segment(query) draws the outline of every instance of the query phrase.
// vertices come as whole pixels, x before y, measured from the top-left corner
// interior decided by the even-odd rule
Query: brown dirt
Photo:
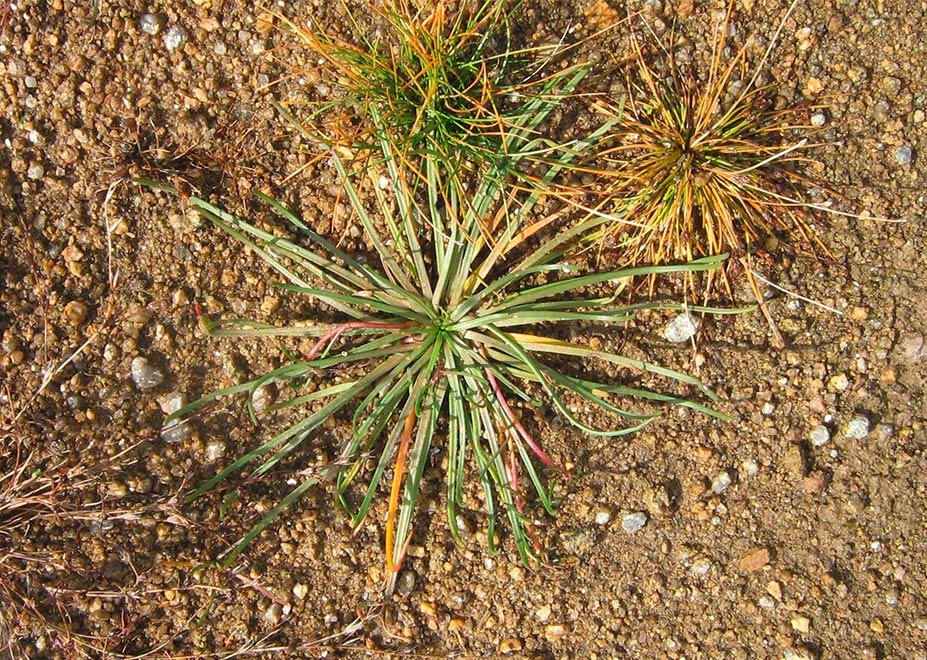
[[[198,331],[193,301],[211,312],[269,320],[315,314],[305,303],[271,289],[267,268],[174,200],[127,183],[133,174],[177,181],[272,227],[270,214],[249,200],[253,188],[272,192],[349,250],[363,248],[361,236],[338,199],[332,170],[319,164],[287,184],[284,178],[310,159],[275,116],[267,98],[322,93],[309,73],[269,87],[303,57],[240,0],[170,2],[23,0],[5,5],[0,64],[0,174],[0,302],[4,474],[18,466],[49,489],[28,524],[0,528],[0,652],[19,657],[139,655],[174,657],[288,650],[295,655],[361,655],[381,650],[447,655],[554,657],[927,658],[926,396],[927,319],[923,182],[927,172],[927,22],[924,2],[807,0],[789,18],[767,69],[784,101],[828,104],[818,180],[842,194],[838,208],[863,212],[863,219],[822,216],[819,227],[835,258],[824,260],[777,255],[764,272],[778,283],[844,312],[839,316],[785,295],[769,302],[789,346],[776,351],[759,314],[707,320],[695,351],[672,350],[658,335],[666,315],[646,318],[626,337],[595,330],[604,347],[621,343],[672,366],[695,370],[722,395],[728,424],[674,412],[621,442],[585,438],[548,418],[538,420],[555,453],[576,465],[576,477],[562,487],[560,512],[542,530],[556,564],[534,572],[521,567],[509,543],[493,558],[478,533],[456,548],[442,518],[440,469],[429,470],[423,508],[401,593],[382,603],[382,502],[355,536],[326,493],[309,494],[256,541],[233,571],[205,566],[284,492],[286,473],[325,457],[308,450],[278,478],[240,484],[241,501],[221,518],[219,496],[182,506],[177,498],[272,429],[252,425],[236,400],[213,405],[181,442],[164,441],[160,398],[176,389],[191,398],[262,372],[280,360],[280,346],[267,342],[207,339]],[[625,10],[604,0],[528,1],[520,19],[540,39],[557,37],[572,24],[577,39]],[[652,25],[676,26],[690,42],[689,57],[705,59],[722,3],[640,2]],[[755,34],[754,61],[758,61],[785,8],[771,0],[738,3],[734,40]],[[131,382],[130,365],[139,355],[165,373],[162,385],[142,392]],[[283,10],[289,17],[334,23],[326,2],[297,2]],[[621,27],[587,46],[603,64],[626,47]],[[871,420],[868,436],[848,439],[842,429],[858,414]],[[643,530],[626,534],[621,518],[639,510],[649,515]],[[168,52],[163,37],[176,25],[186,30],[183,46]],[[161,31],[153,36],[139,29],[143,12],[159,14]],[[830,427],[830,442],[815,447],[808,434],[819,423]],[[89,338],[94,339],[43,387],[43,378]],[[347,431],[338,419],[319,444],[334,444]],[[716,494],[710,484],[724,470],[734,483]],[[911,146],[913,162],[899,165],[894,150]]]

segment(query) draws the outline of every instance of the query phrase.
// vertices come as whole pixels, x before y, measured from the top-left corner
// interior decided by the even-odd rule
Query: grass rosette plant
[[[742,254],[761,249],[760,240],[777,236],[826,251],[811,225],[808,210],[819,206],[807,201],[800,188],[808,181],[799,173],[811,144],[800,134],[808,132],[807,107],[775,107],[771,86],[758,85],[758,77],[779,35],[774,35],[761,62],[752,75],[746,71],[746,48],[741,49],[725,63],[722,59],[734,2],[730,2],[711,56],[707,81],[680,71],[671,52],[674,44],[656,43],[670,69],[665,77],[652,67],[636,38],[633,42],[635,63],[629,72],[628,95],[610,137],[617,143],[606,155],[609,173],[605,179],[606,191],[622,221],[610,225],[597,235],[602,242],[614,245],[625,264],[679,263],[718,253]]]
[[[258,196],[309,238],[311,248],[266,232],[193,195],[188,202],[211,222],[252,249],[285,278],[282,288],[326,304],[344,319],[310,326],[274,327],[244,320],[203,321],[212,334],[222,336],[315,336],[310,352],[257,379],[210,394],[173,414],[176,419],[219,397],[245,392],[251,411],[254,393],[266,383],[288,383],[296,393],[267,410],[314,404],[306,417],[225,467],[190,497],[198,498],[244,467],[256,462],[255,476],[269,475],[282,459],[310,440],[329,416],[351,411],[352,436],[324,471],[307,476],[224,557],[229,563],[280,513],[319,481],[334,481],[337,499],[359,526],[388,479],[390,485],[384,549],[391,579],[402,562],[411,536],[416,501],[431,448],[439,445],[447,456],[446,505],[451,533],[459,539],[456,513],[461,506],[464,479],[469,470],[481,484],[491,547],[498,513],[506,516],[520,557],[528,564],[542,557],[544,547],[532,532],[526,504],[529,489],[548,513],[554,510],[547,477],[558,466],[520,420],[513,402],[549,404],[572,425],[590,434],[619,437],[639,429],[658,415],[658,409],[631,410],[627,401],[680,405],[720,418],[721,413],[685,397],[578,376],[558,369],[549,358],[597,360],[657,374],[710,398],[715,396],[694,377],[637,359],[598,350],[546,334],[550,323],[585,321],[620,326],[642,309],[682,307],[663,303],[615,304],[630,277],[657,273],[703,271],[715,268],[723,258],[713,257],[682,266],[646,267],[583,275],[563,259],[567,246],[606,218],[596,217],[526,249],[526,241],[551,223],[551,217],[531,219],[530,212],[541,192],[521,193],[504,188],[498,171],[485,173],[467,192],[456,177],[446,177],[440,157],[426,153],[421,161],[425,192],[415,194],[389,140],[381,139],[381,169],[368,166],[352,172],[334,150],[331,157],[355,213],[379,258],[379,268],[346,254],[269,196]],[[570,400],[583,400],[614,418],[615,426],[595,429],[571,412]],[[576,150],[564,152],[544,176],[549,180],[577,154]],[[582,297],[583,290],[606,283],[614,289],[608,296]],[[360,502],[353,502],[348,489],[362,481]],[[371,472],[365,468],[370,456],[378,456]],[[531,131],[523,128],[520,140],[531,141]]]
[[[334,87],[331,100],[320,101],[302,123],[313,126],[325,144],[335,145],[343,156],[370,149],[377,153],[379,138],[390,141],[395,159],[412,161],[411,171],[418,171],[417,159],[427,153],[440,155],[448,164],[449,173],[459,169],[485,171],[489,167],[505,175],[528,176],[514,167],[512,159],[519,159],[524,167],[531,161],[544,162],[553,147],[537,142],[531,151],[517,152],[518,137],[511,136],[525,126],[524,113],[536,100],[555,105],[571,94],[590,69],[585,64],[551,67],[571,47],[562,45],[519,48],[513,44],[511,18],[521,3],[502,0],[456,3],[455,7],[445,0],[416,7],[406,0],[391,0],[385,3],[373,2],[363,4],[382,26],[369,35],[356,15],[346,8],[352,34],[345,39],[314,25],[302,26],[281,17],[281,21],[318,57],[320,78]]]

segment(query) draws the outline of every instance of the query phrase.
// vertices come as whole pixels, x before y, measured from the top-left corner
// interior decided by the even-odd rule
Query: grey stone
[[[138,388],[142,390],[147,390],[155,388],[163,382],[164,376],[162,372],[158,369],[149,365],[147,358],[141,357],[135,357],[131,364],[131,375],[132,379]]]
[[[634,533],[642,529],[646,524],[648,520],[647,514],[643,512],[633,512],[635,513],[626,514],[622,519],[622,529],[628,533]]]
[[[682,343],[690,340],[697,333],[700,323],[698,318],[688,312],[683,312],[670,322],[663,331],[663,335],[666,340],[672,343]]]
[[[176,26],[172,26],[163,37],[164,47],[169,51],[173,51],[182,47],[185,42],[187,37],[186,32],[182,27]]]
[[[857,415],[844,426],[843,433],[846,438],[851,439],[860,439],[864,438],[868,435],[870,428],[870,421],[865,415]]]
[[[911,147],[906,145],[898,146],[894,151],[894,156],[897,163],[902,166],[910,164],[913,158],[913,151]]]
[[[809,439],[812,445],[818,447],[825,445],[830,439],[830,431],[826,426],[819,424],[812,428],[809,434]]]

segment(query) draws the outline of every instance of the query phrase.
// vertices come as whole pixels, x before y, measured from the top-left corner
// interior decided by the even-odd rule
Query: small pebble
[[[782,600],[782,592],[780,583],[776,581],[770,581],[767,585],[766,592],[771,596],[777,600]]]
[[[396,590],[400,595],[405,596],[411,594],[414,589],[416,581],[416,573],[411,570],[406,570],[398,577],[396,585]]]
[[[762,407],[761,411],[764,416],[768,416],[772,415],[775,410],[775,405],[770,402],[766,402]]]
[[[823,425],[817,425],[812,428],[809,434],[809,438],[812,445],[818,447],[825,445],[830,439],[830,433],[828,428]]]
[[[266,408],[274,402],[275,398],[275,393],[273,385],[265,384],[258,387],[254,392],[252,398],[252,403],[255,413],[262,413]]]
[[[714,493],[720,495],[731,485],[732,479],[728,471],[722,471],[713,478],[711,488]]]
[[[41,180],[44,176],[45,171],[43,166],[39,163],[32,163],[28,168],[26,173],[28,178],[32,180]]]
[[[637,512],[628,514],[623,517],[621,525],[623,530],[628,533],[634,533],[642,529],[647,524],[647,515],[643,512]]]
[[[694,337],[698,330],[700,322],[698,318],[688,312],[683,312],[670,322],[665,328],[663,332],[664,339],[672,343],[682,343],[688,341]]]
[[[163,38],[164,46],[168,51],[172,51],[176,50],[182,46],[186,40],[186,33],[184,29],[178,26],[174,26],[169,29]]]
[[[833,376],[827,381],[831,390],[844,391],[848,389],[850,384],[847,374],[841,373]]]
[[[819,127],[824,125],[827,120],[826,114],[822,111],[818,111],[811,116],[810,121],[811,125],[815,127]]]
[[[270,625],[275,626],[280,623],[282,616],[282,608],[280,604],[275,602],[270,605],[264,613],[263,616],[264,620]]]
[[[762,596],[758,601],[759,606],[768,609],[774,609],[776,605],[775,601],[771,598],[766,596]]]
[[[206,457],[209,462],[214,462],[223,457],[226,452],[226,447],[225,443],[219,440],[213,440],[208,443],[206,447]]]
[[[139,20],[140,30],[146,34],[154,36],[160,32],[162,25],[161,19],[155,14],[146,13],[141,16]]]
[[[550,617],[552,613],[552,608],[548,605],[543,606],[535,612],[535,616],[542,622],[546,622]]]
[[[298,583],[293,586],[292,591],[293,594],[296,599],[301,601],[304,600],[308,593],[309,588],[306,584]]]
[[[741,465],[745,474],[749,476],[756,476],[759,470],[759,465],[755,460],[751,459],[747,459],[742,462]]]
[[[138,388],[142,390],[147,390],[152,389],[160,385],[164,379],[163,373],[158,369],[149,365],[148,359],[142,357],[135,357],[131,364],[131,375],[132,379]]]
[[[810,629],[810,620],[808,617],[801,615],[796,615],[791,618],[791,627],[796,631],[803,634],[807,634]]]
[[[562,624],[552,624],[545,627],[545,637],[547,641],[552,643],[556,642],[568,634],[568,628]]]
[[[894,151],[894,156],[897,163],[902,166],[910,164],[913,158],[913,151],[911,147],[906,145],[898,146]]]
[[[88,315],[88,308],[86,304],[81,301],[77,301],[75,300],[68,303],[64,308],[64,317],[72,327],[77,328],[85,321]]]
[[[600,507],[596,512],[594,518],[595,523],[599,525],[605,525],[609,523],[611,519],[612,515],[611,511],[605,507]]]
[[[868,435],[870,428],[870,421],[865,415],[857,415],[844,426],[843,433],[846,438],[851,439],[863,439]]]
[[[712,565],[710,560],[706,558],[698,558],[691,563],[690,572],[697,577],[705,576],[710,570]]]
[[[764,547],[755,547],[742,556],[738,562],[739,569],[746,571],[755,571],[767,565],[770,560],[770,553],[768,549]]]

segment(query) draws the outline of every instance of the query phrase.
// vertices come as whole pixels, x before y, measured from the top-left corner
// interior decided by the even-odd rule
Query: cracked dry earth
[[[277,419],[255,427],[237,400],[216,403],[180,431],[161,433],[166,408],[279,365],[280,344],[205,338],[197,327],[194,302],[209,312],[276,322],[313,314],[306,303],[271,288],[272,274],[253,256],[170,198],[128,183],[138,173],[181,181],[245,217],[274,222],[251,198],[252,189],[271,191],[348,250],[364,250],[361,230],[339,199],[336,175],[323,160],[286,179],[310,160],[270,107],[269,98],[330,92],[314,72],[288,76],[309,58],[250,3],[234,0],[17,0],[3,4],[0,64],[0,300],[3,508],[32,485],[39,490],[21,517],[0,508],[0,653],[12,657],[228,657],[235,653],[357,657],[403,652],[434,656],[701,658],[927,658],[926,493],[927,279],[923,189],[927,168],[927,4],[914,0],[801,0],[786,22],[766,69],[784,102],[826,106],[813,176],[834,192],[837,207],[862,217],[820,216],[817,224],[833,257],[822,259],[775,254],[764,273],[776,283],[839,311],[839,315],[770,288],[769,306],[787,344],[775,349],[760,314],[705,319],[693,349],[672,348],[660,335],[670,316],[652,313],[623,335],[580,325],[559,330],[576,339],[630,350],[699,375],[721,395],[730,423],[672,411],[630,439],[585,439],[542,410],[530,414],[550,453],[575,466],[573,479],[561,487],[559,515],[543,519],[542,533],[554,563],[537,571],[521,567],[506,537],[498,557],[487,551],[476,500],[463,548],[452,544],[443,515],[440,455],[429,470],[416,534],[395,595],[382,600],[382,501],[355,535],[326,492],[311,492],[261,535],[232,570],[205,566],[286,492],[285,478],[235,482],[241,498],[222,516],[220,495],[186,505],[178,498],[280,424]],[[519,28],[536,39],[581,38],[630,11],[640,11],[659,35],[675,26],[684,58],[705,60],[724,2],[529,0],[519,12]],[[786,8],[773,0],[738,2],[730,34],[758,63]],[[273,8],[294,19],[343,25],[341,9],[320,0],[282,3]],[[629,51],[627,31],[619,28],[586,43],[576,55],[606,62]],[[318,444],[299,456],[302,465],[321,462],[349,430],[349,420],[333,419]]]

